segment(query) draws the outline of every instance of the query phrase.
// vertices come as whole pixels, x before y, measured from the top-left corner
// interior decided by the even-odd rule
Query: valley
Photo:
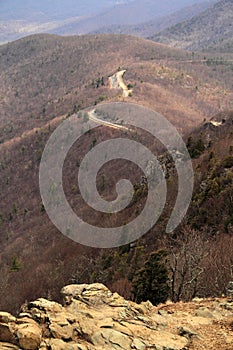
[[[163,233],[170,210],[168,204],[164,214],[156,227],[138,242],[127,254],[116,248],[108,252],[85,247],[73,242],[59,233],[47,216],[40,197],[38,182],[39,164],[44,147],[51,133],[65,118],[86,108],[94,110],[102,103],[124,101],[143,105],[165,115],[186,139],[193,129],[203,125],[215,115],[231,108],[232,98],[231,85],[227,86],[219,64],[208,66],[202,54],[192,54],[147,40],[129,36],[117,35],[99,35],[64,38],[45,34],[28,37],[0,47],[0,58],[2,83],[1,88],[1,142],[0,147],[1,163],[1,252],[0,309],[16,312],[23,301],[38,297],[51,295],[59,301],[59,289],[65,284],[72,282],[103,282],[126,297],[131,298],[131,282],[126,276],[132,274],[134,269],[141,264],[151,250],[170,245]],[[200,159],[194,160],[196,175],[195,194],[199,191],[200,182],[210,175],[207,170],[208,159],[212,149],[219,163],[224,158],[231,146],[231,124],[212,131],[213,143],[209,149],[206,141],[202,140],[206,146]],[[112,216],[111,221],[105,216],[90,215],[90,210],[81,199],[80,194],[73,178],[73,165],[80,161],[76,159],[77,148],[73,148],[65,164],[66,174],[64,180],[65,191],[73,208],[95,223],[106,225],[116,224],[120,218]],[[131,178],[137,189],[138,198],[134,205],[127,208],[120,222],[133,218],[145,201],[146,189],[138,187],[140,175],[132,165],[114,163],[107,167],[100,177],[99,187],[104,176],[109,179],[102,194],[109,197],[108,190],[121,177],[122,170],[128,178],[131,173]],[[77,145],[79,158],[91,147],[95,139],[97,144],[106,138],[121,135],[123,130],[118,130],[102,125],[100,129],[100,135],[90,135]],[[124,70],[124,83],[132,92],[123,96],[121,87],[112,89],[108,79],[117,73],[122,84],[121,76]],[[167,203],[174,201],[176,179],[168,160],[165,155],[162,161],[170,168],[169,175],[172,179]],[[200,214],[194,203],[191,209],[190,225],[196,228],[196,221]],[[151,138],[139,132],[142,141],[149,146]],[[210,206],[211,197],[200,205],[203,209]],[[218,233],[221,223],[217,221],[211,229]],[[189,232],[186,223],[184,228],[179,228],[179,235]],[[228,279],[227,274],[220,282],[222,291]],[[199,229],[210,231],[203,221]],[[129,264],[122,274],[120,266],[125,266],[126,258]],[[210,210],[221,208],[224,202],[221,202]],[[227,243],[225,234],[217,239]],[[214,239],[208,243],[215,249]],[[105,269],[100,268],[105,260],[107,265]],[[225,196],[225,187],[221,195]],[[230,213],[225,220],[230,220]],[[120,265],[115,271],[114,266]],[[203,295],[209,294],[206,290]]]
[[[94,1],[81,2],[70,0],[66,4],[59,0],[56,9],[52,0],[34,4],[29,0],[21,7],[19,0],[13,0],[14,5],[10,11],[6,3],[1,3],[0,27],[0,245],[0,348],[31,350],[33,340],[35,350],[86,349],[98,348],[135,349],[157,348],[230,350],[232,345],[232,301],[229,295],[229,283],[232,279],[233,252],[233,95],[232,0],[206,1],[165,1],[161,3],[152,0]],[[98,237],[97,230],[103,229],[110,234],[111,228],[122,228],[121,242],[127,243],[127,226],[141,214],[146,206],[152,182],[155,189],[163,185],[161,179],[152,177],[161,168],[166,186],[165,205],[157,222],[139,239],[115,248],[106,249],[99,238],[98,244],[85,246],[73,240],[70,222],[64,235],[51,221],[41,196],[40,169],[46,145],[54,132],[69,120],[74,121],[81,135],[68,150],[60,172],[61,180],[58,187],[51,175],[67,143],[56,144],[47,178],[50,185],[48,192],[53,196],[60,184],[73,214],[96,229],[94,240]],[[100,198],[111,205],[121,195],[123,200],[128,191],[119,192],[118,183],[126,179],[130,182],[133,195],[127,206],[121,211],[99,211],[88,204],[79,185],[80,168],[94,169],[96,159],[85,163],[87,155],[109,140],[122,140],[121,152],[127,156],[126,140],[141,144],[156,157],[159,166],[148,160],[145,170],[130,159],[117,158],[106,162],[96,173],[96,189]],[[179,195],[186,183],[194,186],[187,214],[174,230],[168,231],[167,226]],[[177,148],[170,149],[174,136],[159,128],[159,114],[174,127],[186,145],[188,157]],[[124,122],[124,108],[116,113],[115,105],[128,106],[128,112],[144,107],[148,115],[135,112],[135,119],[139,118],[145,129]],[[147,125],[149,112],[153,113],[160,134],[169,135],[164,143],[153,137],[152,125]],[[189,160],[193,167],[193,177],[179,176],[179,164],[188,165]],[[59,206],[61,198],[55,196],[54,212]],[[73,134],[68,130],[63,139],[70,141]],[[101,156],[108,160],[108,149],[102,149]],[[134,157],[144,158],[135,146]],[[39,337],[31,340],[31,328]],[[24,334],[30,338],[30,346],[25,343]],[[62,222],[67,218],[63,211],[59,218]],[[155,209],[145,225],[156,216]]]

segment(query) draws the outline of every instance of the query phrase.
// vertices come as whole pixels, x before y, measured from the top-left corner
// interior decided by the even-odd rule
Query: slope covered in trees
[[[190,50],[197,51],[225,52],[232,53],[232,41],[233,31],[232,27],[233,9],[233,4],[231,0],[221,0],[205,11],[189,20],[177,24],[157,34],[153,38],[153,40],[167,44],[174,47],[178,47]]]
[[[41,35],[26,38],[0,47],[1,85],[0,165],[1,177],[0,239],[1,243],[0,262],[0,309],[16,311],[24,301],[43,296],[59,298],[59,289],[67,283],[103,282],[128,298],[132,298],[133,277],[141,273],[151,253],[161,249],[167,252],[165,271],[168,271],[169,295],[174,300],[189,299],[195,296],[218,295],[224,292],[231,274],[232,250],[232,113],[222,113],[211,123],[210,118],[221,110],[230,109],[232,101],[232,84],[226,81],[226,74],[230,80],[232,71],[225,71],[222,66],[214,62],[210,66],[202,55],[188,53],[149,41],[128,36],[106,35],[61,38],[57,36]],[[66,238],[53,226],[46,213],[40,197],[38,176],[41,157],[45,145],[51,133],[63,119],[85,107],[93,108],[102,101],[122,101],[122,90],[109,89],[108,76],[115,74],[120,69],[127,69],[123,81],[133,89],[132,96],[124,97],[124,101],[138,103],[161,113],[176,126],[183,136],[187,134],[186,140],[193,159],[196,183],[192,204],[185,222],[171,235],[165,234],[165,227],[177,194],[177,176],[168,154],[160,155],[160,160],[167,169],[167,181],[169,188],[166,209],[158,224],[144,237],[134,244],[110,250],[93,249],[82,246]],[[88,214],[93,223],[110,225],[117,222],[114,215],[97,217],[84,205],[75,178],[80,161],[85,153],[103,140],[123,135],[106,127],[101,127],[99,135],[90,132],[76,147],[71,149],[64,166],[64,186],[67,196],[75,211],[81,209],[81,214]],[[102,195],[110,199],[114,196],[112,189],[117,181],[123,176],[132,180],[135,191],[134,201],[123,214],[122,223],[130,221],[138,212],[145,202],[146,186],[140,182],[141,175],[133,165],[114,162],[106,166],[104,183],[101,171],[98,184]],[[138,135],[145,145],[154,145],[150,137],[140,131]],[[191,130],[201,124],[195,131]]]

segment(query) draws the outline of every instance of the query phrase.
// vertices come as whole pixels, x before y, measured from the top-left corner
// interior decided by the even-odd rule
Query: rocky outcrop
[[[108,350],[112,349],[121,350],[145,350],[149,349],[160,350],[214,349],[219,348],[205,346],[205,336],[203,332],[208,329],[209,336],[216,331],[217,325],[220,321],[218,338],[221,342],[221,350],[225,349],[229,350],[233,340],[233,333],[231,327],[233,323],[233,304],[226,299],[203,300],[199,298],[192,303],[167,304],[155,307],[149,302],[138,304],[126,300],[117,294],[112,292],[103,285],[98,283],[90,285],[70,285],[63,288],[61,292],[64,299],[64,305],[41,298],[28,304],[17,318],[6,312],[0,312],[0,349],[31,350]]]

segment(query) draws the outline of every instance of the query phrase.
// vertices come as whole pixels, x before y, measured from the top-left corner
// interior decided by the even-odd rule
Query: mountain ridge
[[[177,1],[167,0],[161,3],[150,0],[142,1],[143,0],[123,1],[117,1],[113,0],[110,2],[106,0],[101,2],[93,0],[83,3],[71,0],[65,5],[61,0],[56,3],[56,7],[53,6],[51,1],[40,1],[40,4],[33,3],[32,0],[27,0],[22,7],[20,0],[13,0],[10,10],[5,2],[0,18],[0,43],[15,40],[26,35],[44,32],[54,34],[69,35],[86,34],[97,30],[103,26],[103,22],[106,25],[124,25],[140,23],[173,13],[193,3],[202,3],[204,0],[181,0]],[[208,0],[213,3],[216,0]]]
[[[165,43],[171,46],[196,51],[224,52],[224,51],[232,53],[232,38],[233,32],[232,28],[233,8],[232,0],[223,0],[218,2],[208,9],[199,15],[194,17],[190,20],[180,23],[168,28],[152,37],[153,40]]]
[[[199,3],[194,4],[183,8],[173,13],[161,18],[154,19],[148,22],[141,23],[137,25],[125,26],[116,25],[114,26],[106,26],[99,29],[95,31],[90,32],[90,34],[105,33],[127,34],[134,35],[146,38],[150,37],[157,32],[159,32],[164,29],[171,26],[173,24],[175,24],[193,17],[193,16],[203,12],[207,8],[212,6],[213,2],[212,0],[211,1],[207,1]]]

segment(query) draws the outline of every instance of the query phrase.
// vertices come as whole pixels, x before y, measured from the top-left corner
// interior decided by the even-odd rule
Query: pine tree
[[[160,251],[151,253],[148,259],[145,263],[143,267],[136,272],[135,276],[132,281],[134,300],[140,303],[140,302],[149,300],[155,305],[156,305],[167,300],[169,291],[168,280],[168,271],[165,262],[166,257],[167,253],[162,250]]]

